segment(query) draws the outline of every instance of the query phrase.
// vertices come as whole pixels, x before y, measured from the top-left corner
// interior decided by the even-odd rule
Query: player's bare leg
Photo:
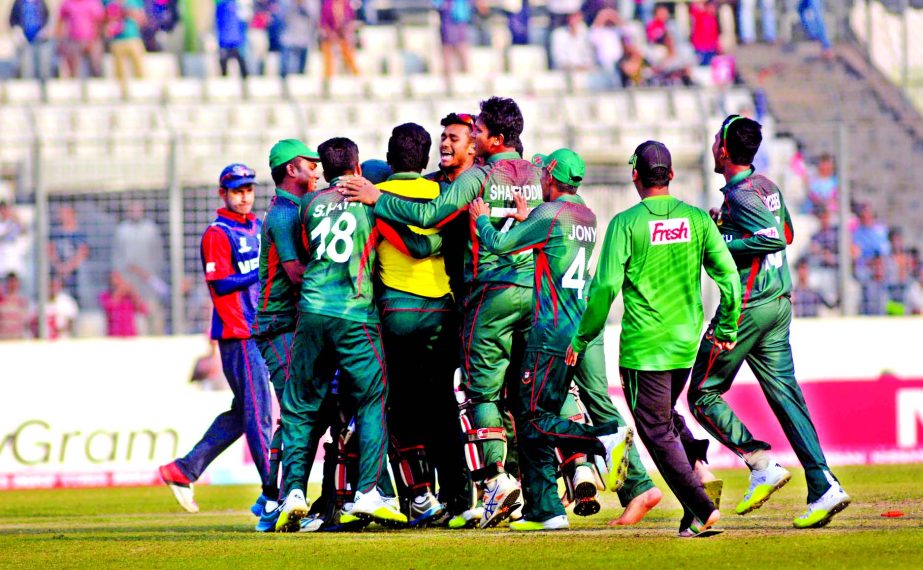
[[[658,504],[662,500],[663,494],[658,488],[654,487],[634,498],[629,502],[622,514],[619,518],[608,522],[609,526],[624,526],[636,524],[642,520],[646,514]]]

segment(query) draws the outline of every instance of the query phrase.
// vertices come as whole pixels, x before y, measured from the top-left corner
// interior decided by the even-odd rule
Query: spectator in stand
[[[443,59],[443,70],[447,78],[457,70],[463,73],[467,73],[469,66],[469,29],[473,14],[472,0],[434,0],[434,5],[439,12],[440,20],[440,35]]]
[[[923,264],[917,262],[915,272],[915,278],[909,285],[907,293],[906,302],[907,314],[919,315],[923,313]]]
[[[803,213],[813,213],[821,209],[835,211],[838,207],[838,179],[836,175],[835,163],[832,155],[825,153],[820,156],[815,173],[809,176],[805,183],[808,190],[807,198],[803,204]]]
[[[30,317],[29,300],[21,294],[19,276],[14,273],[9,273],[5,277],[3,290],[0,290],[0,340],[24,339],[28,337]]]
[[[711,0],[704,2],[695,2],[688,7],[691,20],[691,28],[690,41],[698,57],[699,65],[710,65],[712,58],[720,53],[720,30],[717,10],[718,10],[717,0]]]
[[[653,17],[655,5],[655,0],[618,0],[618,10],[620,14],[626,21],[634,19],[638,20],[646,25]]]
[[[338,46],[341,56],[346,67],[352,75],[358,76],[360,72],[355,61],[354,49],[355,25],[355,14],[349,0],[322,0],[320,28],[321,34],[321,48],[324,60],[324,78],[329,78],[336,74],[336,68],[334,64],[334,44]]]
[[[248,70],[258,75],[263,75],[270,48],[269,28],[272,18],[271,11],[277,0],[239,0],[242,11],[240,15],[242,20],[248,23],[245,55],[248,60]]]
[[[888,233],[889,245],[892,254],[885,259],[885,271],[891,299],[898,302],[903,303],[906,297],[910,285],[914,278],[915,264],[915,256],[909,248],[907,248],[900,228],[892,228]]]
[[[241,77],[246,78],[248,74],[248,69],[245,57],[245,53],[247,30],[247,23],[241,16],[237,0],[216,0],[215,27],[219,49],[219,63],[222,77],[228,75],[228,61],[233,58],[237,62]]]
[[[106,11],[106,34],[110,41],[110,49],[114,62],[116,78],[120,81],[125,81],[128,77],[128,67],[131,67],[132,76],[136,78],[143,78],[145,73],[144,68],[144,62],[146,51],[142,38],[141,29],[148,24],[143,0],[104,0]]]
[[[753,44],[756,40],[755,11],[756,0],[738,0],[738,36],[741,44]],[[759,0],[761,14],[760,18],[762,26],[763,41],[767,43],[776,43],[776,27],[775,0]]]
[[[161,299],[169,295],[169,288],[166,283],[166,250],[161,230],[153,220],[146,216],[142,202],[134,201],[128,205],[126,218],[117,225],[114,235],[112,253],[112,269],[120,273],[144,301],[148,308],[149,324],[148,331],[153,334],[163,334],[165,330],[165,314],[164,305]]]
[[[618,11],[617,1],[613,0],[584,0],[579,11],[583,14],[586,24],[591,27],[593,23],[596,19],[600,11],[608,9]]]
[[[641,50],[642,41],[627,30],[622,36],[622,41],[623,55],[617,65],[622,87],[639,86],[644,82],[649,71],[648,65]]]
[[[549,19],[546,34],[545,47],[548,55],[549,65],[554,66],[554,57],[552,43],[553,34],[559,28],[566,26],[570,15],[581,12],[582,0],[546,0],[546,8]]]
[[[596,61],[602,69],[609,73],[619,74],[618,65],[625,54],[621,32],[619,28],[622,23],[617,11],[610,8],[605,8],[596,12],[589,34],[589,40],[594,50]]]
[[[102,29],[105,19],[105,10],[100,0],[63,0],[59,12],[55,35],[59,43],[58,50],[63,63],[61,70],[62,77],[80,77],[82,62],[86,61],[89,68],[89,74],[93,77],[101,77],[103,53]]]
[[[73,296],[79,299],[78,284],[78,277],[81,267],[89,256],[89,248],[86,236],[78,226],[76,213],[72,207],[67,205],[61,205],[58,211],[58,224],[51,228],[49,243],[49,255],[52,273],[52,277],[57,277],[61,279],[65,290]]]
[[[857,207],[858,225],[852,230],[853,257],[857,264],[857,273],[866,260],[876,256],[888,256],[891,252],[886,226],[877,221],[869,204],[861,204]]]
[[[566,27],[559,27],[552,32],[551,43],[552,62],[554,68],[570,72],[577,71],[586,71],[595,68],[595,58],[589,35],[589,31],[584,21],[582,13],[578,11],[573,13],[568,17]]]
[[[653,19],[647,24],[646,29],[647,40],[652,46],[650,60],[655,74],[652,78],[653,83],[659,85],[691,84],[691,72],[690,68],[695,62],[695,55],[687,45],[682,41],[671,15],[669,7],[660,3],[655,9]]]
[[[792,290],[792,304],[795,317],[818,317],[822,306],[832,309],[836,304],[830,303],[818,289],[812,287],[810,281],[810,266],[807,259],[800,259],[796,264],[796,270],[797,280],[795,285]]]
[[[526,45],[530,43],[529,30],[529,22],[531,15],[529,0],[506,0],[501,5],[501,9],[506,13],[508,26],[510,31],[512,45]]]
[[[798,0],[798,4],[797,8],[802,25],[808,37],[813,40],[820,42],[823,50],[823,55],[825,59],[829,59],[833,56],[831,43],[828,37],[824,20],[824,10],[822,0]]]
[[[7,202],[0,200],[0,275],[11,273],[23,274],[25,270],[19,238],[26,231],[15,211]]]
[[[138,335],[135,320],[135,314],[147,314],[147,307],[131,284],[117,271],[111,271],[110,276],[110,289],[99,294],[99,303],[106,315],[107,325],[107,335],[111,337],[133,337]]]
[[[888,314],[891,302],[890,292],[886,282],[885,267],[885,260],[883,255],[875,254],[868,259],[868,272],[860,279],[861,287],[860,315],[880,316]]]
[[[307,0],[284,0],[281,6],[283,16],[284,28],[281,34],[280,75],[285,78],[289,73],[301,74],[305,73],[309,46],[313,43],[317,22],[318,14],[312,10],[312,3]]]
[[[49,300],[46,306],[46,317],[48,324],[48,339],[71,338],[75,333],[75,323],[79,313],[79,308],[74,298],[64,290],[61,280],[57,278],[52,278],[49,285]],[[37,315],[33,322],[33,327],[37,329],[36,323]],[[35,334],[38,337],[38,331],[34,330]]]
[[[32,76],[41,81],[50,75],[50,54],[46,53],[49,45],[46,27],[49,21],[49,13],[45,0],[15,0],[11,9],[9,21],[17,54],[17,75],[22,78]]]

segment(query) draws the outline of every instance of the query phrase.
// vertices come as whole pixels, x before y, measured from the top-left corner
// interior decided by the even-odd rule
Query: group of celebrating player
[[[798,528],[823,526],[850,501],[827,466],[794,373],[789,338],[791,284],[784,250],[792,238],[791,221],[778,187],[750,166],[761,141],[760,124],[735,115],[727,118],[714,138],[715,170],[727,178],[722,208],[706,213],[669,195],[672,165],[669,149],[654,140],[642,143],[630,159],[632,179],[642,201],[610,221],[593,278],[588,271],[597,236],[597,218],[577,193],[586,173],[582,158],[567,148],[522,159],[522,114],[513,99],[493,97],[481,102],[478,116],[452,113],[442,120],[439,170],[424,176],[432,142],[424,127],[411,123],[395,126],[388,144],[387,168],[377,160],[360,163],[358,147],[347,138],[332,138],[313,150],[294,138],[277,142],[268,160],[276,190],[262,224],[252,213],[255,171],[237,163],[220,173],[219,194],[225,204],[202,238],[202,264],[215,307],[212,328],[234,398],[231,410],[220,415],[189,454],[160,468],[161,476],[185,510],[198,511],[191,486],[216,456],[244,433],[264,487],[252,511],[260,518],[256,530],[289,532],[361,528],[373,521],[392,526],[492,527],[509,518],[517,531],[567,529],[566,505],[583,517],[599,512],[599,490],[616,490],[625,511],[612,525],[636,524],[662,499],[632,446],[633,434],[609,399],[602,332],[615,295],[624,295],[619,362],[622,385],[640,437],[684,511],[679,536],[706,536],[718,520],[721,485],[705,466],[708,441],[695,439],[674,406],[691,373],[689,408],[709,434],[737,453],[751,469],[749,490],[735,510],[742,515],[759,507],[791,478],[722,400],[744,359],[753,370],[805,470],[809,491],[807,511],[793,521]],[[704,334],[700,277],[702,267],[721,289],[720,308]],[[328,429],[321,495],[310,508],[306,499],[307,481],[319,443]],[[282,411],[278,429],[271,435],[271,384]],[[319,165],[329,186],[318,191]],[[565,497],[559,497],[557,477],[565,479]]]

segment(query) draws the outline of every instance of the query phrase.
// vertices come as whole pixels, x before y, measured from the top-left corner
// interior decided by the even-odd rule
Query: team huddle
[[[791,282],[784,250],[794,234],[780,189],[750,166],[761,141],[760,124],[735,115],[727,118],[714,138],[715,170],[726,177],[723,206],[708,214],[669,195],[673,166],[668,148],[655,141],[642,142],[630,160],[632,179],[642,202],[614,217],[600,241],[596,217],[578,193],[585,176],[584,160],[567,148],[523,160],[521,112],[513,99],[493,97],[481,102],[478,116],[452,113],[442,120],[438,171],[424,175],[433,142],[424,127],[410,122],[393,128],[385,161],[360,161],[356,143],[335,137],[312,149],[294,138],[280,141],[270,150],[269,163],[276,190],[262,223],[252,214],[255,172],[241,163],[228,166],[219,177],[219,195],[225,204],[202,238],[202,264],[215,309],[211,328],[234,399],[230,410],[218,416],[199,443],[185,456],[159,468],[182,508],[197,512],[192,486],[213,459],[244,433],[262,482],[262,493],[252,508],[260,532],[355,531],[373,522],[394,527],[489,528],[508,520],[512,531],[568,529],[567,506],[579,517],[598,513],[600,491],[615,490],[625,511],[611,525],[637,524],[662,499],[633,446],[634,433],[609,399],[603,330],[614,297],[624,294],[618,369],[638,435],[683,509],[679,537],[706,536],[715,532],[722,484],[706,467],[708,441],[695,439],[674,406],[688,380],[690,409],[706,431],[740,456],[751,470],[749,490],[735,509],[741,515],[758,508],[792,476],[772,458],[769,444],[756,440],[723,399],[744,360],[750,365],[805,470],[809,490],[807,511],[793,520],[798,529],[824,526],[851,501],[829,470],[794,373],[789,340]],[[720,289],[721,302],[713,321],[704,328],[700,276],[703,268]],[[310,504],[305,495],[314,457],[327,431],[320,496]],[[282,415],[273,431],[270,386]],[[594,276],[589,261],[598,241],[603,244]],[[317,189],[320,166],[328,187]]]

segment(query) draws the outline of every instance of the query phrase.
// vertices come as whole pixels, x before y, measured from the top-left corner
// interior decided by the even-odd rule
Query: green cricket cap
[[[309,160],[316,161],[320,160],[318,153],[307,146],[301,141],[297,139],[284,139],[277,142],[271,149],[269,157],[269,165],[271,170],[280,165],[284,164],[297,157],[303,157]]]
[[[533,156],[532,161],[536,166],[548,168],[552,177],[560,182],[576,187],[579,187],[582,182],[585,175],[585,164],[582,158],[578,154],[571,150],[566,148],[561,148],[547,155],[537,154]]]

